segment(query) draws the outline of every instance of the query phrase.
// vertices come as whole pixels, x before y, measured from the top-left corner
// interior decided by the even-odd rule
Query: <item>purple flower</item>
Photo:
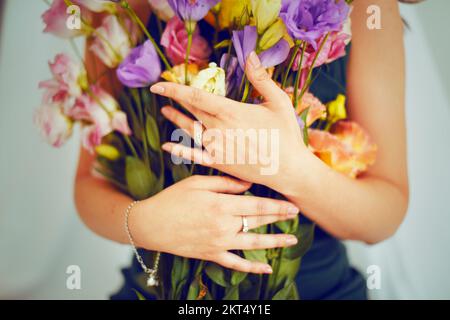
[[[222,55],[220,62],[220,67],[225,70],[226,76],[226,95],[229,96],[234,89],[238,88],[242,80],[243,74],[243,70],[239,66],[238,59],[226,53]]]
[[[345,0],[283,0],[280,16],[285,23],[289,33],[294,39],[299,40],[306,41],[312,45],[317,50],[317,40],[327,33],[333,31],[340,31],[351,10]]]
[[[204,18],[212,7],[216,5],[220,0],[168,0],[168,3],[179,18],[184,21],[198,21]]]
[[[245,69],[245,63],[249,54],[256,49],[258,35],[256,27],[252,26],[246,26],[243,30],[237,31],[233,31],[232,41],[234,46],[239,64],[243,71]],[[288,42],[282,38],[277,44],[259,54],[259,57],[263,66],[267,68],[278,65],[285,61],[289,54],[290,48]]]
[[[148,86],[155,82],[159,79],[161,72],[161,64],[156,51],[152,43],[148,40],[143,44],[133,49],[120,65],[117,70],[117,76],[121,83],[128,87],[135,88],[140,88]]]

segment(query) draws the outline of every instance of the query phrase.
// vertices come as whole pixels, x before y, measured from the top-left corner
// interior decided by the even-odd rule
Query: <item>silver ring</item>
[[[248,220],[246,216],[242,216],[242,232],[247,233],[249,231]]]

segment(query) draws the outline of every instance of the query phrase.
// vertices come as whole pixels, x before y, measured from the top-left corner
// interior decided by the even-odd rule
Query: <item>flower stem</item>
[[[140,28],[149,40],[151,41],[155,48],[159,56],[168,70],[170,71],[172,68],[170,64],[165,56],[154,39],[149,32],[142,21],[131,6],[129,5],[128,1],[123,0],[121,3],[122,8],[125,10],[130,17]]]
[[[299,99],[298,94],[300,78],[302,73],[302,69],[301,67],[303,62],[305,50],[306,50],[307,43],[305,40],[302,45],[302,50],[299,63],[299,68],[296,75],[294,87],[294,94],[293,103],[294,109],[297,109],[298,105],[298,101]]]
[[[192,45],[193,35],[193,30],[189,27],[187,27],[188,40],[186,52],[185,61],[185,85],[188,85],[188,69],[190,54],[191,49]]]
[[[300,97],[299,98],[301,99],[306,91],[310,86],[311,78],[314,67],[317,60],[324,46],[327,41],[330,34],[331,33],[327,33],[322,42],[314,58],[312,63],[307,77],[305,81],[305,83],[301,91]]]
[[[287,79],[291,70],[296,57],[300,49],[301,43],[299,43],[295,45],[294,50],[292,55],[285,73],[283,77],[282,84],[282,89],[285,89],[286,85]],[[299,70],[301,70],[301,65],[299,65]]]

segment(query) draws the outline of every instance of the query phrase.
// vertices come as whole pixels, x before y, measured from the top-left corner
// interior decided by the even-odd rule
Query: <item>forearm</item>
[[[387,180],[368,174],[357,179],[353,179],[332,170],[313,155],[314,154],[304,155],[306,159],[303,163],[309,170],[298,169],[286,176],[288,180],[283,183],[284,187],[280,191],[292,202],[298,206],[305,215],[332,235],[342,239],[360,240],[369,243],[376,243],[389,237],[396,231],[403,219],[408,205],[408,196],[402,188]]]
[[[94,177],[90,175],[84,175],[77,177],[75,185],[75,201],[78,213],[85,224],[95,233],[103,237],[119,243],[128,243],[129,241],[124,228],[125,218],[125,210],[133,200],[131,198],[117,190],[108,182]]]

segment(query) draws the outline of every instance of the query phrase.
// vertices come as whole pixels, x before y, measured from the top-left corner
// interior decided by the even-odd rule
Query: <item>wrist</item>
[[[312,181],[314,181],[317,169],[317,165],[318,160],[310,150],[305,147],[297,152],[287,160],[282,160],[286,162],[282,168],[275,184],[271,188],[282,194],[287,198],[297,198],[299,194],[306,195],[310,189]]]
[[[141,248],[150,249],[146,247],[147,240],[146,242],[145,221],[145,203],[141,201],[138,201],[132,207],[130,203],[129,209],[127,229],[126,231],[129,237],[131,236],[135,246]]]

